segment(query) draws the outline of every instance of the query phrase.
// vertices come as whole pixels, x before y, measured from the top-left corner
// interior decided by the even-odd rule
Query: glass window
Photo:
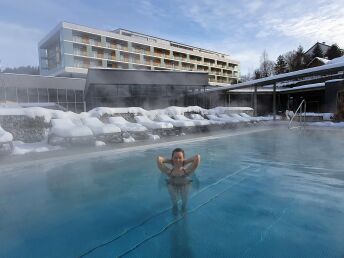
[[[17,91],[18,97],[18,102],[20,103],[24,103],[29,102],[27,89],[19,89],[18,87]]]
[[[83,102],[83,91],[75,91],[76,97],[76,102]]]
[[[5,88],[4,87],[0,87],[0,102],[4,102],[5,100]]]
[[[6,89],[6,100],[10,101],[17,102],[16,92],[16,88],[8,87],[4,89]]]
[[[65,89],[59,89],[57,90],[58,94],[58,102],[67,102],[67,90]]]
[[[48,89],[49,95],[49,102],[57,102],[57,89]]]
[[[73,102],[74,104],[75,100],[75,91],[73,90],[67,90],[67,101],[69,102]]]
[[[40,102],[48,102],[48,89],[38,89],[39,101]]]
[[[38,102],[38,89],[36,88],[31,88],[33,89],[28,89],[29,101],[29,102],[34,103],[34,102]]]

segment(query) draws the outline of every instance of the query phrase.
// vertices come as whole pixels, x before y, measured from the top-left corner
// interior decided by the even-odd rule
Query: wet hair
[[[177,148],[173,150],[172,153],[172,160],[173,158],[174,153],[178,152],[182,152],[184,158],[185,158],[185,154],[184,150],[180,148]]]

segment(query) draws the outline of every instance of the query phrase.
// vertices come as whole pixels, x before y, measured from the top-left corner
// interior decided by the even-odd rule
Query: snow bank
[[[22,108],[14,108],[0,107],[0,116],[7,116],[9,115],[18,116],[20,115],[29,117],[35,119],[33,118],[40,117],[44,117],[45,122],[49,123],[51,119],[58,118],[65,118],[78,119],[79,115],[75,113],[70,111],[66,112],[59,110],[55,110],[38,107]]]
[[[95,146],[98,147],[104,146],[107,144],[105,142],[101,141],[95,141]]]
[[[6,131],[0,126],[0,144],[3,143],[11,142],[13,139],[13,135],[10,133]]]

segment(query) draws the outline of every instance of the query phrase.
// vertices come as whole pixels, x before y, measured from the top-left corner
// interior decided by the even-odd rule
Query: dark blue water
[[[284,130],[276,130],[181,145],[189,156],[200,153],[202,158],[201,165],[189,186],[187,210],[173,210],[165,180],[155,166],[155,156],[160,155],[169,156],[172,148],[163,148],[127,154],[117,154],[101,158],[82,160],[65,164],[38,164],[33,167],[0,172],[0,257],[222,257],[344,257],[344,141],[344,132],[306,131],[301,134]]]

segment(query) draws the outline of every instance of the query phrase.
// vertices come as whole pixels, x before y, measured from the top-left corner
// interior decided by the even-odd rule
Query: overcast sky
[[[242,74],[252,73],[254,69],[258,66],[261,53],[266,49],[270,59],[275,61],[279,54],[295,49],[301,44],[306,50],[318,41],[330,44],[336,43],[344,49],[344,0],[338,0],[243,0],[239,1],[219,0],[147,0],[139,1],[129,0],[103,1],[77,0],[60,1],[48,0],[0,0],[0,52],[1,68],[25,65],[38,65],[37,44],[45,35],[61,21],[66,21],[105,30],[123,28],[151,35],[228,54],[234,59],[240,61]]]

